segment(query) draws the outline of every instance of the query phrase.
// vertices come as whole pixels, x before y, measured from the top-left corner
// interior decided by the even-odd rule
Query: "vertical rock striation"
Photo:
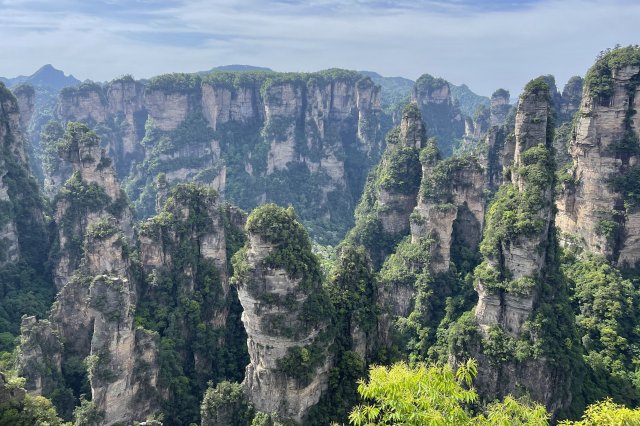
[[[427,136],[432,137],[436,137],[438,144],[440,150],[444,156],[450,156],[457,141],[463,137],[465,130],[465,122],[461,113],[456,104],[452,101],[449,84],[447,81],[441,78],[435,78],[428,74],[423,74],[416,82],[413,89],[411,98],[412,102],[416,102],[420,110],[427,129]]]
[[[573,163],[562,179],[563,189],[557,204],[559,212],[557,222],[565,243],[580,245],[595,253],[602,254],[615,263],[622,265],[634,266],[640,259],[640,214],[635,189],[639,169],[638,154],[640,120],[635,112],[640,106],[640,63],[638,49],[630,47],[615,50],[602,57],[589,71],[585,80],[585,89],[569,148]],[[629,56],[627,62],[615,60],[626,52]]]
[[[331,363],[327,350],[331,343],[328,321],[330,314],[330,305],[322,287],[318,261],[312,253],[306,230],[297,221],[292,209],[286,210],[270,204],[255,209],[247,220],[248,243],[234,258],[235,281],[238,288],[238,295],[243,308],[242,321],[247,332],[250,363],[246,369],[244,385],[250,400],[257,410],[268,413],[276,413],[282,417],[300,422],[311,407],[319,401],[322,394],[327,388]]]
[[[480,241],[483,226],[485,205],[484,192],[485,186],[484,171],[476,157],[457,157],[441,160],[436,144],[431,140],[421,155],[422,167],[422,181],[417,204],[411,216],[411,230],[412,240],[415,244],[422,238],[432,238],[430,268],[434,273],[449,271],[454,225],[457,221],[462,225],[460,237],[470,249],[477,248]]]
[[[61,149],[65,160],[72,164],[73,174],[61,189],[55,201],[55,219],[59,229],[57,254],[54,258],[54,278],[59,291],[49,322],[23,321],[23,337],[21,362],[23,373],[28,379],[32,377],[34,360],[51,367],[50,374],[60,376],[60,361],[70,357],[85,358],[91,387],[92,403],[97,412],[101,412],[109,424],[143,419],[157,409],[157,401],[140,397],[154,387],[157,379],[157,351],[154,337],[134,327],[134,316],[137,299],[128,253],[133,244],[132,216],[124,194],[119,188],[113,167],[100,146],[98,137],[85,124],[69,123]],[[29,389],[37,392],[48,391],[43,385],[45,378],[37,378],[29,384]],[[57,346],[51,343],[56,335],[60,340]]]
[[[549,305],[564,299],[563,282],[558,279],[554,219],[554,167],[552,141],[553,133],[549,87],[544,78],[540,77],[527,84],[518,104],[516,115],[513,162],[508,169],[505,179],[488,211],[481,250],[485,260],[475,269],[475,287],[478,294],[478,302],[475,309],[475,321],[479,327],[481,344],[470,352],[480,363],[477,384],[481,393],[489,398],[526,392],[553,412],[566,405],[572,396],[563,394],[563,385],[567,385],[569,365],[562,365],[554,351],[571,339],[552,324],[539,322],[539,310],[549,311]],[[566,311],[557,311],[558,322],[572,322],[572,316],[564,317]],[[517,354],[513,353],[516,347],[521,348]]]
[[[263,202],[293,203],[305,221],[319,224],[313,228],[332,241],[350,225],[352,210],[363,186],[367,171],[378,160],[381,149],[381,135],[379,87],[355,71],[329,70],[312,74],[242,73],[219,72],[204,76],[184,74],[158,76],[143,84],[127,76],[102,86],[90,83],[62,90],[56,110],[58,118],[63,122],[80,120],[92,126],[98,133],[139,214],[146,218],[154,214],[154,180],[159,173],[171,184],[195,180],[218,190],[225,198],[247,210]]]

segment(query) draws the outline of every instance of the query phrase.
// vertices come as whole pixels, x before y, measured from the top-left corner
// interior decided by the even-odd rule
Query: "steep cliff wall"
[[[248,359],[246,351],[246,337],[239,319],[240,309],[235,290],[230,288],[227,258],[234,248],[232,242],[241,236],[242,215],[219,204],[219,198],[214,190],[193,184],[181,184],[168,191],[159,213],[142,224],[139,231],[140,264],[144,277],[138,287],[139,299],[136,308],[136,321],[143,327],[159,334],[161,343],[160,357],[175,361],[160,363],[158,386],[161,394],[162,408],[173,425],[197,421],[199,399],[211,380],[216,382],[223,379],[240,380]]]
[[[411,216],[411,228],[412,242],[417,243],[420,238],[432,238],[430,270],[435,273],[448,271],[451,257],[452,240],[454,239],[454,224],[458,221],[462,226],[459,237],[463,239],[469,250],[477,250],[483,228],[485,205],[484,193],[485,187],[484,171],[476,157],[457,157],[440,160],[436,144],[430,143],[421,154],[422,170],[422,179],[418,202]]]
[[[517,108],[515,125],[514,156],[505,179],[488,211],[481,250],[485,260],[475,269],[475,288],[478,294],[478,302],[475,309],[475,321],[469,318],[461,320],[475,322],[479,327],[478,346],[467,352],[478,359],[480,364],[477,385],[482,394],[490,398],[509,393],[517,394],[524,391],[554,411],[566,406],[572,396],[563,394],[563,385],[567,385],[570,361],[552,355],[557,348],[572,339],[571,333],[540,322],[540,312],[549,312],[550,305],[567,302],[563,281],[559,278],[554,225],[554,168],[552,142],[551,99],[548,85],[542,77],[532,81],[526,86]],[[566,306],[557,309],[558,323],[572,324],[572,317]],[[520,347],[517,354],[510,348]],[[470,336],[466,342],[475,341]]]
[[[0,281],[2,285],[2,294],[0,298],[0,333],[6,337],[19,335],[21,315],[43,315],[53,298],[55,290],[49,278],[47,267],[47,253],[49,249],[49,237],[44,216],[46,206],[30,170],[27,155],[28,145],[23,135],[19,103],[10,91],[0,84]],[[12,339],[6,339],[0,346],[2,351],[13,351],[14,344]]]
[[[369,176],[364,192],[356,212],[356,224],[344,240],[348,244],[364,246],[371,257],[375,269],[379,268],[386,256],[391,253],[395,244],[403,237],[409,233],[409,218],[416,204],[421,174],[419,152],[426,142],[426,132],[418,106],[413,103],[404,108],[400,125],[389,132],[386,139],[387,146],[379,164]]]
[[[491,126],[499,126],[505,124],[507,116],[509,112],[512,107],[509,102],[510,102],[510,95],[509,91],[502,89],[498,89],[493,93],[491,97],[490,114],[490,122]]]
[[[582,246],[592,252],[602,254],[616,264],[634,266],[640,259],[640,241],[638,237],[640,220],[634,188],[637,182],[638,170],[639,117],[635,112],[640,105],[640,63],[638,49],[630,47],[612,51],[600,59],[589,71],[585,80],[585,89],[569,149],[573,164],[563,177],[563,189],[558,201],[558,227],[563,233],[565,242]]]
[[[351,224],[353,208],[362,190],[367,171],[380,157],[381,143],[379,87],[358,73],[340,70],[330,70],[313,74],[243,73],[219,72],[204,76],[177,74],[155,77],[143,85],[128,77],[113,81],[103,86],[91,83],[62,90],[56,111],[61,122],[80,120],[89,124],[98,133],[107,152],[113,158],[119,177],[126,181],[126,189],[139,214],[144,217],[152,216],[155,197],[154,178],[162,172],[169,183],[196,181],[206,184],[217,190],[228,200],[248,210],[263,202],[292,203],[312,232],[328,242],[336,242]]]
[[[424,123],[425,123],[428,137],[436,137],[440,151],[442,152],[443,156],[450,156],[453,152],[455,146],[464,135],[465,127],[465,121],[459,109],[453,102],[451,98],[449,83],[445,80],[440,78],[435,78],[428,74],[424,74],[416,81],[411,98],[412,102],[416,102],[420,109]]]
[[[134,324],[135,305],[137,300],[133,278],[130,268],[129,252],[133,242],[132,216],[123,193],[119,188],[113,168],[99,145],[99,138],[83,124],[70,123],[64,135],[65,144],[61,148],[64,159],[72,165],[73,173],[54,201],[55,219],[59,230],[57,247],[53,253],[55,283],[59,291],[48,322],[23,321],[23,341],[21,347],[21,371],[30,381],[27,388],[34,392],[48,393],[46,373],[59,380],[61,365],[71,358],[86,359],[87,373],[91,387],[92,405],[96,413],[100,413],[108,424],[141,420],[157,410],[157,402],[139,397],[155,386],[157,377],[156,344],[153,337],[137,330]],[[40,370],[40,377],[32,371],[37,364],[50,366],[49,370]],[[51,343],[59,339],[58,345]]]
[[[17,225],[12,210],[13,205],[12,198],[16,196],[15,190],[10,194],[11,168],[17,169],[26,173],[27,169],[27,156],[22,133],[21,117],[16,99],[2,84],[0,88],[0,141],[2,145],[2,155],[0,159],[0,199],[2,203],[2,218],[0,222],[0,239],[3,254],[0,258],[0,265],[10,262],[16,262],[20,256]]]
[[[248,243],[234,258],[235,283],[238,287],[238,295],[243,308],[242,320],[247,331],[250,362],[246,369],[244,385],[250,400],[258,411],[274,413],[299,423],[327,389],[331,360],[327,351],[331,343],[331,334],[328,328],[331,308],[323,289],[318,261],[312,253],[309,240],[305,230],[297,221],[292,209],[286,210],[270,204],[255,209],[247,220]]]

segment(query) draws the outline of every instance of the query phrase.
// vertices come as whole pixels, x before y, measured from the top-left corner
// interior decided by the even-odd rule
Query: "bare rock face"
[[[570,119],[579,109],[581,105],[581,101],[583,94],[583,87],[584,81],[582,77],[578,76],[573,76],[568,81],[564,87],[562,92],[561,101],[559,112],[561,114],[561,118]]]
[[[54,278],[59,290],[49,321],[36,322],[34,318],[27,318],[23,323],[20,365],[23,373],[29,379],[28,388],[36,392],[47,392],[49,380],[60,377],[61,358],[69,356],[86,358],[93,400],[97,410],[103,413],[109,423],[140,421],[158,409],[156,400],[139,397],[155,387],[157,378],[157,343],[155,338],[137,331],[133,320],[137,298],[127,251],[133,242],[132,215],[115,176],[115,172],[96,135],[85,125],[70,123],[65,134],[64,158],[72,165],[73,175],[65,184],[56,200],[55,217],[59,231],[59,244],[57,260],[54,266]],[[48,365],[49,376],[36,376],[38,363]]]
[[[474,319],[479,331],[478,343],[469,353],[479,361],[479,372],[476,382],[480,393],[489,398],[525,392],[554,412],[568,404],[571,398],[563,389],[570,379],[569,365],[562,367],[545,355],[532,355],[516,358],[511,354],[501,359],[496,358],[495,348],[508,342],[526,347],[542,339],[547,346],[560,345],[566,340],[556,331],[548,332],[543,325],[536,325],[539,307],[563,297],[562,283],[554,279],[558,267],[554,256],[550,255],[557,248],[554,226],[554,178],[551,112],[551,94],[544,76],[532,81],[526,86],[518,104],[515,125],[514,148],[504,150],[513,153],[513,160],[501,186],[489,208],[481,248],[485,260],[476,268],[474,286],[479,296],[474,312]],[[571,317],[561,321],[572,321]]]
[[[638,145],[640,118],[634,111],[640,108],[640,67],[636,65],[627,65],[614,69],[599,70],[599,62],[589,72],[577,120],[569,149],[573,165],[563,183],[563,190],[557,201],[558,212],[557,225],[563,235],[563,241],[567,244],[577,244],[592,252],[604,255],[616,264],[634,266],[640,259],[640,215],[633,195],[639,158],[634,147]],[[610,90],[598,92],[596,83],[589,84],[599,75],[610,83]]]
[[[62,353],[63,349],[59,337],[49,321],[37,321],[35,316],[26,317],[22,318],[20,350],[18,360],[18,370],[22,371],[26,380],[26,390],[35,395],[47,394],[55,388],[60,378],[46,373],[52,371],[61,372]]]
[[[452,101],[449,84],[446,80],[439,78],[435,78],[428,74],[423,74],[416,82],[412,92],[412,102],[416,102],[421,112],[422,118],[426,125],[427,132],[427,136],[432,137],[436,137],[440,151],[446,156],[451,155],[453,151],[454,141],[460,138],[464,135],[465,125],[464,119],[459,109]]]
[[[247,123],[253,120],[261,120],[264,113],[259,107],[260,103],[260,97],[259,88],[252,84],[242,85],[237,88],[231,88],[225,85],[217,85],[211,82],[207,82],[202,84],[202,106],[205,117],[213,130],[217,130],[219,124],[223,124],[230,121],[243,123]]]
[[[26,154],[22,135],[19,110],[17,101],[8,89],[1,85],[0,90],[0,140],[2,151],[0,155],[0,200],[3,204],[3,213],[0,222],[0,239],[3,249],[3,255],[0,255],[0,265],[18,260],[20,255],[18,236],[15,220],[10,213],[11,209],[11,200],[9,184],[5,181],[10,173],[8,161],[14,161],[19,165],[26,166]]]
[[[420,111],[415,104],[410,104],[403,112],[397,140],[390,140],[380,165],[378,173],[383,176],[379,183],[377,190],[378,215],[384,231],[390,235],[401,235],[409,230],[409,217],[417,203],[417,191],[419,183],[420,169],[418,154],[426,142],[426,132]],[[408,181],[400,184],[404,180]]]
[[[308,238],[304,229],[296,220],[292,210],[287,210],[271,205],[265,205],[255,210],[249,217],[247,224],[249,240],[245,247],[234,259],[235,280],[238,287],[238,295],[243,308],[242,320],[247,333],[250,362],[246,370],[244,385],[250,400],[257,410],[269,413],[276,413],[282,417],[300,422],[311,407],[316,404],[328,386],[328,376],[332,361],[327,354],[327,349],[331,343],[326,334],[328,312],[322,313],[328,307],[321,285],[317,259],[311,254]],[[272,260],[286,252],[297,259],[285,262]],[[308,272],[303,273],[297,272],[292,262],[300,262]],[[285,232],[273,234],[271,224],[281,227]]]
[[[545,91],[549,87],[540,80],[534,80],[528,86],[518,105],[516,117],[514,160],[510,183],[512,190],[525,195],[524,204],[530,203],[529,192],[535,191],[539,205],[530,207],[526,214],[538,224],[535,234],[521,235],[496,241],[496,248],[487,253],[487,269],[499,271],[500,276],[507,276],[515,282],[537,279],[545,265],[546,257],[546,245],[553,216],[553,207],[551,203],[553,196],[552,181],[549,177],[553,172],[548,164],[537,164],[545,159],[552,142],[548,134],[550,109],[549,96]],[[500,289],[497,300],[481,279],[476,282],[479,294],[476,316],[481,328],[486,332],[491,326],[499,324],[511,335],[517,337],[526,318],[530,315],[535,295],[535,288],[524,288],[517,295],[508,291],[503,295]],[[532,165],[541,167],[541,172],[547,174],[546,181],[532,182],[525,168]],[[487,232],[497,232],[488,227]],[[534,82],[541,82],[538,87]],[[518,168],[523,168],[519,173]]]
[[[24,134],[28,132],[33,116],[35,109],[35,91],[32,86],[24,85],[19,86],[13,91],[17,101],[20,113],[21,128]]]
[[[101,138],[101,143],[114,163],[116,169],[121,177],[128,171],[132,160],[140,157],[142,147],[138,144],[144,136],[144,124],[148,114],[145,103],[143,85],[126,76],[115,80],[103,86],[93,83],[85,83],[75,88],[66,88],[61,92],[56,107],[56,116],[63,124],[80,121],[100,128]],[[53,176],[46,176],[55,181],[61,181],[60,185],[67,179],[57,179]]]
[[[433,238],[430,268],[434,273],[449,271],[454,222],[458,221],[463,224],[461,236],[470,249],[478,246],[483,226],[485,205],[484,194],[484,172],[478,161],[473,158],[455,158],[440,160],[437,146],[431,141],[425,150],[431,150],[430,156],[423,156],[421,189],[417,204],[411,216],[411,229],[412,241],[415,245],[422,238]]]
[[[491,97],[490,118],[490,122],[491,126],[500,126],[506,124],[506,118],[512,106],[509,104],[510,96],[509,92],[504,89],[499,89],[493,93]]]

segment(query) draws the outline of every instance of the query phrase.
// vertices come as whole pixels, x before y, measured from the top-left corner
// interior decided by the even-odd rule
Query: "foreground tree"
[[[544,407],[538,404],[522,402],[508,396],[503,402],[489,405],[486,414],[474,416],[470,409],[471,405],[478,401],[478,395],[471,386],[473,378],[478,374],[475,360],[469,360],[454,371],[450,365],[433,365],[419,364],[415,367],[411,367],[404,363],[399,363],[389,367],[373,367],[370,371],[369,382],[360,381],[358,390],[363,400],[372,401],[368,404],[356,406],[349,416],[350,423],[355,426],[412,425],[457,425],[547,425],[548,415]]]

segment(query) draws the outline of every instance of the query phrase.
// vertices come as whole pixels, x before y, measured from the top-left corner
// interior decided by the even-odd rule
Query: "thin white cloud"
[[[44,63],[51,63],[81,78],[108,80],[118,75],[131,73],[140,78],[173,71],[195,71],[231,63],[249,63],[281,70],[308,71],[331,67],[374,70],[384,75],[400,75],[415,79],[425,72],[446,78],[455,83],[466,83],[479,93],[488,94],[500,86],[516,92],[530,79],[541,74],[555,74],[560,84],[572,75],[584,73],[598,52],[617,43],[626,44],[638,42],[637,23],[640,18],[640,3],[620,0],[605,2],[577,0],[531,2],[524,7],[505,6],[503,10],[488,10],[469,6],[469,1],[381,1],[313,0],[309,2],[241,0],[135,1],[109,0],[92,7],[69,0],[53,3],[0,0],[0,50],[7,59],[0,64],[0,75],[9,76],[31,73]]]

